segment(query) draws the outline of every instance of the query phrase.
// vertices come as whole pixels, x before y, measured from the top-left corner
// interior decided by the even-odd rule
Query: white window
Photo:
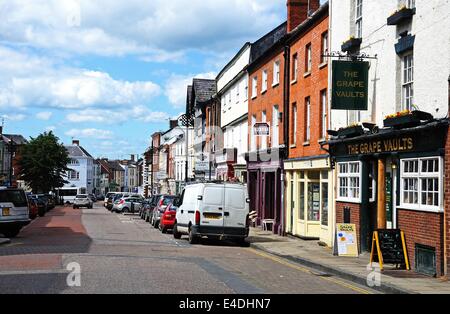
[[[295,145],[297,144],[297,135],[298,129],[297,106],[295,103],[293,106],[292,116],[293,114],[292,124],[293,122],[293,133],[292,144]]]
[[[305,128],[305,142],[309,142],[311,139],[311,104],[310,97],[307,97],[305,100],[305,121],[306,119]]]
[[[411,110],[413,106],[414,96],[414,61],[413,54],[410,54],[403,57],[403,84],[402,91],[403,99],[403,110]]]
[[[402,160],[401,165],[401,206],[408,209],[436,211],[442,211],[442,180],[443,176],[442,169],[442,159],[439,157],[434,157],[432,158],[423,158]]]
[[[240,97],[240,84],[237,84],[236,89],[236,103],[239,103]]]
[[[321,139],[325,139],[327,136],[328,123],[327,118],[328,111],[327,102],[327,90],[323,90],[321,93]]]
[[[231,90],[228,94],[228,110],[231,110],[232,100],[232,94]]]
[[[263,136],[261,139],[261,148],[263,149],[267,149],[267,137]],[[267,116],[266,111],[263,111],[262,114],[262,121],[263,123],[267,122]]]
[[[262,92],[263,92],[267,91],[268,85],[268,74],[267,70],[264,70],[262,74]]]
[[[357,38],[362,38],[362,25],[363,21],[362,16],[363,4],[363,0],[355,0],[356,2],[356,12],[355,21],[356,29],[355,34]]]
[[[274,61],[274,69],[273,74],[274,72],[273,79],[273,86],[274,86],[280,83],[280,61],[276,61],[275,63]]]
[[[415,8],[415,0],[407,0],[406,3],[407,8],[411,8],[409,9]]]
[[[254,131],[254,127],[256,123],[256,117],[254,114],[252,117],[252,125],[251,123],[252,128],[250,132],[251,132],[251,151],[256,151],[257,147],[256,142],[256,137]]]
[[[297,53],[293,55],[292,68],[292,80],[293,82],[297,81],[298,75],[298,55]]]
[[[305,69],[305,73],[309,73],[311,72],[312,64],[312,48],[311,44],[308,44],[306,47],[306,52]]]
[[[252,98],[253,98],[257,97],[258,79],[256,75],[254,78],[253,76],[252,85]]]
[[[278,147],[279,145],[279,118],[278,120],[279,114],[279,108],[276,104],[274,107],[273,105],[273,113],[272,120],[273,130],[272,143],[272,147]]]
[[[244,80],[244,97],[245,101],[247,101],[249,96],[248,93],[248,80],[246,80],[248,79]]]
[[[342,163],[338,163],[338,199],[342,201],[357,202],[361,201],[361,162],[344,162]]]
[[[325,56],[328,54],[328,32],[326,32],[322,34],[321,43],[321,64],[323,64],[327,63],[328,57]]]

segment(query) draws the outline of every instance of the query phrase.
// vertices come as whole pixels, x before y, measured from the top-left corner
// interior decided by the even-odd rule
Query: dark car
[[[106,203],[106,208],[110,211],[112,211],[114,204],[117,201],[121,198],[123,194],[111,194],[108,198],[108,199]]]
[[[144,219],[145,217],[145,213],[146,209],[150,206],[152,201],[152,197],[145,199],[144,200],[142,204],[142,208],[141,206],[139,213],[141,219]]]
[[[45,208],[45,212],[48,212],[50,209],[51,205],[47,196],[42,194],[34,194],[36,195],[32,195],[31,198],[36,200],[40,201],[41,205],[43,204],[44,208]]]
[[[151,198],[151,201],[149,205],[145,207],[144,218],[146,222],[150,222],[153,212],[154,208],[158,205],[158,201],[161,197],[163,195],[156,195]]]
[[[153,227],[158,228],[159,226],[160,221],[163,214],[167,208],[176,198],[176,196],[164,195],[159,198],[157,202],[157,206],[153,209],[153,212],[151,218],[150,223]]]
[[[56,207],[56,203],[54,197],[51,195],[47,194],[43,196],[46,197],[48,205],[46,206],[48,206],[48,210],[51,210],[55,208]]]

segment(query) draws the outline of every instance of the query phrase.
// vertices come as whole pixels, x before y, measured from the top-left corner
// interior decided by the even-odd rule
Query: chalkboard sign
[[[404,233],[400,230],[382,230],[378,230],[374,232],[372,247],[371,259],[371,263],[376,262],[380,264],[382,270],[384,264],[393,264],[398,266],[402,266],[403,268],[410,269],[408,255],[407,256],[406,243]]]

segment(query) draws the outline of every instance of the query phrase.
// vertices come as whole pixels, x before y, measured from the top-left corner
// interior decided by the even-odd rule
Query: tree
[[[67,150],[63,145],[59,143],[59,139],[51,131],[39,135],[37,138],[30,138],[30,142],[23,146],[21,150],[21,158],[19,162],[20,170],[19,177],[29,185],[34,193],[48,193],[64,186],[68,182],[63,178],[70,169],[66,167],[70,160]]]

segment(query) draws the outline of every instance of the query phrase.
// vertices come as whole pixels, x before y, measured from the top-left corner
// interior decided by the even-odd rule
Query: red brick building
[[[286,174],[286,216],[286,232],[301,237],[309,239],[320,239],[328,245],[332,246],[332,227],[334,222],[329,200],[333,198],[329,155],[320,145],[326,141],[328,126],[328,58],[323,56],[328,52],[328,32],[329,24],[328,3],[319,8],[319,1],[302,1],[298,0],[288,2],[288,15],[294,20],[288,23],[292,28],[287,44],[290,50],[289,55],[290,74],[289,87],[289,136],[288,157],[284,163]],[[307,8],[309,2],[310,8],[309,14]]]

